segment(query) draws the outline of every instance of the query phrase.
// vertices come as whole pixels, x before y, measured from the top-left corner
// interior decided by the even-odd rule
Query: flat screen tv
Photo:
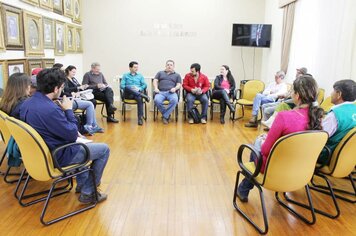
[[[235,46],[261,47],[266,47],[266,48],[270,47],[271,39],[271,33],[272,25],[268,24],[233,24],[232,37],[232,45]]]

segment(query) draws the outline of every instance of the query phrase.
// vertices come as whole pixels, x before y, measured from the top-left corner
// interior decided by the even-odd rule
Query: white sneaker
[[[194,120],[191,118],[189,118],[188,123],[190,124],[194,124]]]
[[[207,122],[205,119],[201,119],[201,123],[204,124],[208,123]]]

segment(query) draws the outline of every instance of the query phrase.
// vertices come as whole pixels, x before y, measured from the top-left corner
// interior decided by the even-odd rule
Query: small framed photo
[[[25,59],[21,59],[19,60],[7,60],[6,62],[7,66],[6,73],[7,76],[6,79],[10,77],[12,74],[17,73],[26,73],[28,72],[27,68],[27,64]]]
[[[56,21],[55,26],[56,27],[55,36],[56,41],[55,46],[55,55],[65,55],[65,23],[58,21]]]
[[[52,0],[39,0],[39,6],[44,9],[51,11],[53,11],[53,4]]]
[[[5,80],[5,73],[6,75],[5,70],[6,72],[5,68],[6,64],[5,66],[5,62],[6,61],[2,60],[0,62],[0,97],[2,97],[3,91],[6,85],[7,80]]]
[[[73,16],[73,0],[63,0],[63,3],[64,15],[70,18],[74,17]]]
[[[47,59],[42,59],[42,68],[52,68],[55,63],[55,59],[54,58],[50,59],[51,58],[45,58]]]
[[[0,18],[0,52],[3,51],[5,51],[6,50],[5,45],[4,35],[3,26],[3,21],[1,16]]]
[[[76,52],[76,48],[75,37],[76,31],[74,26],[69,24],[66,24],[66,51],[69,52]]]
[[[44,48],[51,49],[55,48],[55,24],[53,19],[43,17],[43,36]]]
[[[42,60],[43,59],[28,59],[27,61],[28,75],[31,75],[32,74],[32,70],[36,68],[42,68],[43,65]]]
[[[53,0],[53,11],[58,14],[63,15],[63,0]]]
[[[32,13],[25,11],[24,14],[25,39],[25,55],[28,56],[44,56],[43,37],[43,33],[42,27],[43,25],[41,16],[34,13]]]
[[[21,1],[35,6],[39,6],[39,0],[21,0]]]
[[[80,24],[81,24],[81,0],[72,0],[74,1],[73,10],[73,22]]]
[[[83,52],[82,43],[82,29],[80,27],[76,27],[75,30],[75,40],[76,48],[75,46],[76,52],[80,53]]]
[[[3,29],[4,29],[5,43],[6,49],[11,50],[23,50],[24,48],[23,31],[23,21],[22,10],[8,5],[2,4]]]

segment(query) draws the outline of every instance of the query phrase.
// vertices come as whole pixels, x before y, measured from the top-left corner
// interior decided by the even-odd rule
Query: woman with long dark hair
[[[6,85],[0,104],[0,110],[1,110],[7,114],[16,118],[19,119],[19,110],[23,102],[29,97],[30,93],[30,89],[31,81],[29,76],[24,73],[13,73],[9,78]]]
[[[325,112],[318,105],[317,101],[318,87],[314,78],[310,75],[303,75],[295,80],[293,83],[292,99],[296,107],[292,110],[279,112],[276,117],[274,122],[267,136],[266,135],[262,135],[257,138],[254,144],[256,150],[260,151],[263,161],[261,169],[261,172],[264,173],[266,163],[270,152],[274,144],[279,138],[288,134],[306,130],[322,130],[322,118]],[[236,194],[242,202],[247,202],[249,192],[254,186],[246,177],[240,184]],[[254,157],[252,154],[250,161],[254,161]]]
[[[212,98],[215,99],[220,100],[220,120],[221,124],[225,123],[224,117],[225,117],[226,110],[226,106],[228,106],[231,112],[235,112],[235,110],[233,106],[230,101],[230,97],[234,92],[236,85],[234,77],[233,77],[229,67],[226,65],[222,65],[220,69],[220,75],[217,75],[214,81],[214,86],[212,94]]]

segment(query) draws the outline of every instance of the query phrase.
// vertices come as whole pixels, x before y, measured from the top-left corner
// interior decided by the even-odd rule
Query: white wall
[[[166,59],[173,59],[176,63],[176,71],[183,76],[188,72],[191,64],[198,61],[202,66],[202,72],[212,79],[217,75],[222,64],[229,65],[237,81],[243,79],[252,79],[254,73],[256,79],[259,79],[262,55],[262,49],[255,49],[255,71],[253,71],[253,60],[254,50],[251,48],[231,47],[232,23],[264,23],[264,17],[265,1],[261,0],[196,0],[192,1],[188,0],[175,1],[171,0],[150,0],[146,1],[134,0],[127,1],[121,0],[108,0],[103,4],[93,0],[86,0],[83,6],[84,70],[89,70],[92,62],[97,61],[101,64],[102,70],[107,79],[111,80],[116,76],[128,71],[128,63],[132,60],[137,60],[140,65],[140,71],[145,77],[154,76],[158,71],[164,69]],[[244,75],[241,57],[241,51],[243,56],[245,71]],[[178,36],[174,34],[183,34],[183,36]]]
[[[73,24],[70,18],[42,9],[38,7],[33,6],[20,1],[21,0],[1,0],[0,2],[19,8],[24,9],[28,11],[36,13],[46,17],[64,22]],[[64,66],[73,65],[77,66],[77,77],[81,80],[83,74],[82,70],[83,56],[82,54],[68,54],[64,56],[54,56],[54,49],[45,49],[45,56],[42,58],[55,58],[55,62],[58,62],[64,64]],[[26,58],[23,51],[12,50],[8,50],[4,52],[0,52],[0,60],[17,59],[21,59]],[[30,57],[33,58],[35,57]]]

